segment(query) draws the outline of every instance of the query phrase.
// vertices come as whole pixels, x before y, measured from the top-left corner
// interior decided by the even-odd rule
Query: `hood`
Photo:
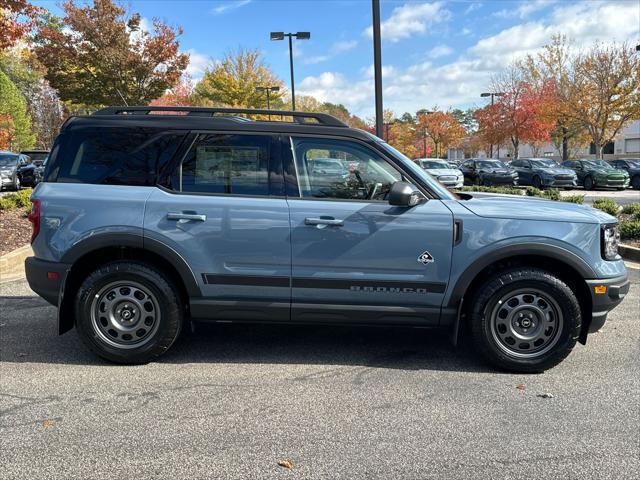
[[[591,168],[591,170],[603,175],[617,175],[622,176],[626,175],[626,172],[622,170],[612,168],[600,167],[593,167],[595,168]]]
[[[461,200],[459,203],[475,214],[482,217],[493,218],[528,219],[533,220],[599,224],[604,223],[613,223],[618,222],[615,218],[601,211],[591,207],[567,202],[552,201],[534,197],[527,197],[516,195],[508,195],[472,192],[468,195],[472,198],[465,200]]]
[[[461,171],[457,169],[452,169],[440,168],[438,169],[425,169],[427,172],[434,176],[455,176],[462,175]]]

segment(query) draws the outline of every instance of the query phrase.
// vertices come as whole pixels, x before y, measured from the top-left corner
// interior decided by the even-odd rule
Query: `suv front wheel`
[[[85,279],[77,293],[75,307],[76,327],[81,338],[88,348],[101,357],[117,363],[132,364],[146,363],[160,356],[172,345],[179,335],[182,324],[182,303],[177,290],[163,274],[152,267],[144,264],[120,261],[103,265],[92,273]]]
[[[501,369],[517,372],[541,372],[558,364],[569,355],[576,343],[581,328],[581,312],[577,298],[569,286],[560,279],[547,271],[527,267],[497,272],[476,292],[471,305],[471,326],[473,341],[477,350],[491,363]]]

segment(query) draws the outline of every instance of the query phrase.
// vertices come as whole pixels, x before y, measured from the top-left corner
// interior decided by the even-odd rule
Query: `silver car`
[[[7,188],[12,188],[18,191],[21,187],[21,183],[18,174],[18,168],[28,163],[28,156],[7,151],[0,151],[0,190]]]
[[[440,182],[448,188],[459,188],[463,186],[464,182],[464,177],[462,172],[457,168],[452,168],[449,162],[443,159],[433,158],[422,158],[415,161],[425,170]]]

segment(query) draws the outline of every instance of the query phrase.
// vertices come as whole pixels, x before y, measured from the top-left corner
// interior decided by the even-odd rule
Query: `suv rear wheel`
[[[568,285],[549,272],[534,268],[522,268],[502,271],[495,274],[476,291],[471,306],[471,326],[473,341],[476,348],[489,362],[501,369],[518,372],[541,372],[556,365],[569,355],[577,340],[581,325],[581,312],[577,298]]]
[[[76,296],[75,311],[76,327],[83,342],[96,354],[106,359],[117,363],[136,364],[146,363],[160,356],[174,343],[180,332],[182,324],[182,305],[177,289],[163,274],[152,267],[144,264],[125,262],[114,262],[103,265],[88,276],[82,284]]]

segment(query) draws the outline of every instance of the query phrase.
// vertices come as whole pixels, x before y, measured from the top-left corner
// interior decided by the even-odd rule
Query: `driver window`
[[[292,140],[292,149],[294,154],[301,196],[307,198],[326,198],[360,200],[386,200],[392,184],[402,179],[402,175],[383,158],[374,151],[357,143],[343,140],[298,138]]]

